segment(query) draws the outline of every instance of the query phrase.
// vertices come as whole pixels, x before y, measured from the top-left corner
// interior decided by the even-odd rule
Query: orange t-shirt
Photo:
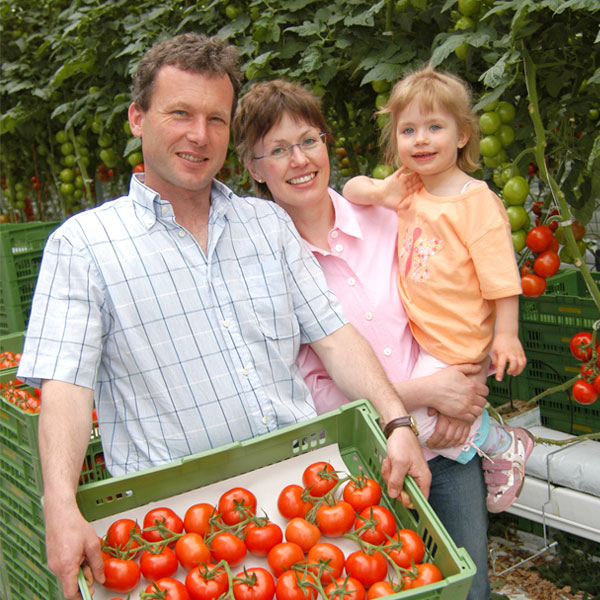
[[[432,196],[423,188],[405,200],[398,211],[399,221],[398,251],[399,255],[398,285],[413,334],[419,345],[435,357],[449,364],[480,361],[488,354],[493,340],[495,321],[495,300],[521,294],[521,287],[508,218],[502,202],[485,184],[472,184],[466,191],[456,196],[444,197]]]

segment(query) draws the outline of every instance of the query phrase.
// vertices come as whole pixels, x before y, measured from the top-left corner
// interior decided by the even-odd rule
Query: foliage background
[[[304,83],[320,95],[340,150],[331,148],[336,186],[353,173],[370,172],[381,159],[378,150],[379,126],[373,115],[378,96],[371,82],[392,81],[427,61],[467,78],[480,108],[496,98],[516,105],[515,140],[507,149],[505,161],[513,162],[531,182],[532,200],[543,200],[547,207],[558,202],[549,185],[553,180],[574,214],[584,225],[590,221],[600,196],[600,137],[598,133],[600,101],[600,9],[597,0],[165,0],[70,0],[0,0],[2,71],[0,83],[0,163],[2,178],[0,213],[11,220],[61,218],[125,191],[140,142],[131,138],[126,123],[130,75],[144,51],[156,41],[181,32],[196,31],[229,39],[239,48],[247,81],[284,76]],[[247,178],[232,152],[221,176],[234,187],[249,190]],[[75,192],[61,176],[67,156],[75,156]],[[528,56],[535,67],[535,77],[527,83],[524,61]],[[485,166],[480,174],[493,184],[493,167]],[[530,112],[531,82],[539,99]]]

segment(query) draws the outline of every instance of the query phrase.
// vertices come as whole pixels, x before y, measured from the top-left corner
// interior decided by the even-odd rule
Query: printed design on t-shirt
[[[411,231],[408,227],[405,232],[402,248],[399,253],[400,271],[405,279],[410,277],[415,283],[422,283],[430,279],[431,275],[428,266],[428,260],[437,252],[442,248],[442,240],[435,238],[421,238],[422,230],[419,226]]]

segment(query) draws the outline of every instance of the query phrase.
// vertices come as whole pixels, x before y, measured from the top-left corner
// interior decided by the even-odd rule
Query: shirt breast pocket
[[[251,305],[259,327],[266,337],[273,339],[286,339],[299,335],[299,327],[294,310],[292,296],[280,262],[268,259],[259,263],[243,266],[244,274],[250,295]]]

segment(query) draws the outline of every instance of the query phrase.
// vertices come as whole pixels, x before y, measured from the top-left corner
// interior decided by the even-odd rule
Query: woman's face
[[[256,157],[268,156],[251,160],[247,166],[253,177],[266,183],[276,203],[283,207],[292,216],[300,210],[331,202],[327,190],[329,184],[330,172],[329,156],[325,139],[318,136],[321,132],[317,127],[306,122],[293,119],[289,114],[284,113],[281,121],[272,127],[262,139],[257,142],[253,150]],[[301,149],[300,144],[308,139],[319,140],[311,149]],[[275,149],[284,149],[283,156],[277,158],[271,155]],[[284,152],[288,147],[294,145],[289,152]]]

